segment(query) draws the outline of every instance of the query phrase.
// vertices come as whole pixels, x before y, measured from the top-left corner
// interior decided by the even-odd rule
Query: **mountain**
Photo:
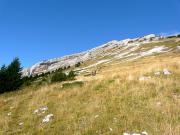
[[[87,51],[76,54],[66,56],[58,58],[43,61],[38,63],[27,69],[23,70],[23,76],[32,76],[39,75],[43,73],[52,72],[60,68],[66,68],[75,66],[78,63],[84,63],[90,61],[95,62],[88,66],[90,66],[91,67],[103,63],[111,62],[115,60],[124,61],[134,60],[143,57],[161,53],[167,53],[171,51],[175,51],[177,48],[168,47],[162,43],[162,44],[160,43],[169,37],[164,37],[156,36],[155,34],[151,34],[146,36],[133,39],[127,39],[120,41],[115,40],[102,45]],[[153,46],[150,44],[154,43],[155,45]]]
[[[68,80],[61,82],[53,82],[52,77],[59,74],[57,72],[37,77],[31,78],[31,82],[23,85],[19,90],[0,94],[0,134],[5,135],[60,135],[136,135],[179,135],[180,127],[180,55],[180,36],[160,37],[152,34],[150,35],[134,39],[128,39],[120,41],[113,41],[92,49],[88,51],[55,59],[40,62],[29,68],[23,71],[25,75],[36,75],[45,72],[52,72],[57,69],[67,67],[63,72],[75,71],[77,75],[74,80]]]

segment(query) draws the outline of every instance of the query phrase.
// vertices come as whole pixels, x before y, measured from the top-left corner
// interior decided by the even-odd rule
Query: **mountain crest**
[[[156,53],[164,53],[173,50],[163,45],[161,46],[151,46],[149,49],[146,45],[146,44],[155,43],[155,44],[159,42],[164,39],[166,38],[164,37],[156,36],[155,34],[151,34],[142,37],[131,39],[127,39],[119,41],[115,40],[111,41],[107,43],[94,48],[87,51],[71,55],[69,55],[62,57],[43,61],[38,63],[27,69],[23,70],[23,76],[32,76],[39,75],[43,73],[52,72],[60,68],[64,68],[71,67],[75,66],[78,63],[90,61],[99,62],[99,63],[110,62],[114,60],[132,60],[140,58],[146,56],[152,55]]]

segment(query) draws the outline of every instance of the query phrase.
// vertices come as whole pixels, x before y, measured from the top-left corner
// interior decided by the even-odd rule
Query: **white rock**
[[[98,118],[99,116],[100,115],[96,115],[95,118]]]
[[[141,76],[139,79],[139,81],[145,81],[151,79],[151,77],[150,76],[146,77],[147,76]]]
[[[111,131],[113,131],[113,129],[111,128],[108,129]]]
[[[53,114],[50,114],[46,116],[49,117],[49,118],[55,116]]]
[[[153,73],[156,75],[160,75],[162,73],[158,71],[158,72]]]
[[[127,45],[130,41],[133,41],[130,39],[126,39],[121,41],[123,45]]]
[[[167,69],[163,69],[164,76],[165,75],[171,75],[171,72]]]
[[[6,115],[11,116],[13,114],[10,112]]]
[[[45,116],[43,120],[41,121],[44,123],[48,123],[50,120],[54,115],[52,114],[48,114],[50,115]]]
[[[148,134],[145,130],[144,132],[143,130],[142,135],[148,135]]]
[[[86,67],[79,69],[81,70],[85,70],[90,68],[95,67],[100,64],[110,62],[112,60],[108,59],[105,59],[107,60],[101,60],[96,63]]]
[[[138,39],[138,41],[142,42],[145,41],[150,41],[150,39],[155,39],[156,37],[156,35],[154,34],[149,34],[151,35],[147,35]]]
[[[147,39],[154,38],[157,36],[155,34],[151,34],[147,35],[143,37]]]
[[[130,134],[133,135],[142,135],[138,133],[132,133],[134,134]]]
[[[123,135],[131,135],[128,133],[123,133]]]
[[[39,113],[45,113],[48,109],[48,107],[46,106],[42,107],[39,107],[41,108],[34,110],[34,114]]]
[[[177,46],[177,49],[180,49],[180,46]]]
[[[51,120],[48,118],[44,118],[42,122],[45,123],[47,123]]]
[[[10,108],[11,110],[15,108],[11,106]]]
[[[40,111],[37,109],[33,111],[35,112],[33,113],[38,113]]]
[[[18,126],[21,126],[25,123],[22,122],[18,124],[20,125]]]
[[[165,52],[165,50],[169,48],[162,46],[156,46],[158,47],[154,47],[154,48],[147,51],[143,52],[140,53],[141,56],[148,56],[156,53],[160,53]]]
[[[46,106],[44,107],[42,107],[39,109],[41,112],[49,110],[48,109],[48,107]]]

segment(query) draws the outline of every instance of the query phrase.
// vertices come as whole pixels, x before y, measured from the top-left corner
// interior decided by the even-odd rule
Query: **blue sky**
[[[165,34],[180,32],[180,0],[0,0],[0,65],[10,63],[15,56],[19,57],[24,68],[42,60],[48,59],[83,51],[102,44],[115,39],[119,40],[127,38],[131,38],[153,33],[158,34],[162,33]]]

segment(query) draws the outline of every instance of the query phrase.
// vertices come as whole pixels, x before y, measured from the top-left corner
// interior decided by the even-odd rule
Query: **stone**
[[[128,133],[123,133],[123,135],[131,135]]]
[[[111,128],[108,129],[111,131],[113,131],[113,129]]]
[[[145,130],[144,132],[143,130],[142,135],[148,135],[148,134]]]
[[[37,109],[33,111],[35,112],[33,113],[38,113],[40,111]]]
[[[171,75],[172,73],[167,69],[163,69],[163,74],[166,75]]]
[[[49,107],[45,106],[38,109],[42,112],[45,111],[49,110],[48,109],[48,108]]]
[[[158,72],[153,73],[158,76],[159,75],[162,73],[158,71]]]
[[[25,123],[21,122],[20,121],[19,126],[21,126]]]
[[[45,113],[48,109],[48,107],[46,106],[42,107],[39,107],[41,108],[34,110],[34,114],[39,113]]]
[[[11,110],[15,108],[11,106],[10,108]]]
[[[48,123],[50,120],[54,115],[52,114],[48,114],[47,117],[46,115],[42,121],[44,123]]]
[[[150,79],[152,78],[149,76],[145,77],[147,76],[141,76],[139,79],[139,81],[146,81]]]

